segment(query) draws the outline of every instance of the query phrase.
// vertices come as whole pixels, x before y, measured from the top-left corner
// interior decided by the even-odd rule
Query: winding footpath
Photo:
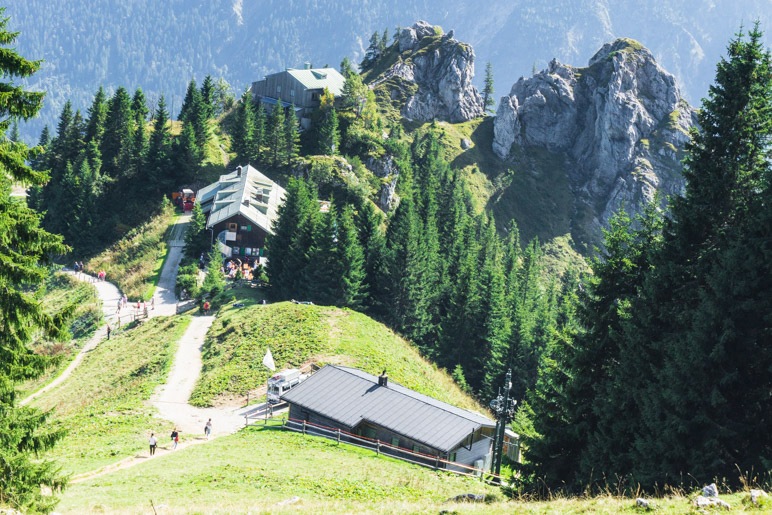
[[[171,371],[166,383],[158,387],[149,401],[158,411],[159,417],[173,422],[182,436],[178,451],[188,446],[207,442],[213,438],[234,433],[245,426],[248,418],[258,418],[265,415],[267,406],[263,403],[240,407],[197,408],[187,403],[202,369],[201,351],[206,334],[214,320],[215,316],[194,316],[178,345]],[[177,272],[181,259],[184,243],[183,236],[190,219],[189,215],[180,218],[172,229],[169,244],[169,251],[154,296],[149,316],[176,316],[177,299],[174,292]],[[164,456],[172,451],[165,445],[165,435],[159,435],[159,446],[154,457],[150,457],[147,451],[93,471],[73,477],[70,483],[77,483]],[[60,376],[21,402],[25,405],[64,382],[90,351],[106,338],[106,326],[99,329]],[[121,293],[115,285],[106,281],[96,281],[90,275],[68,272],[85,281],[93,282],[102,301],[105,318],[108,324],[116,324],[116,309]],[[209,418],[214,422],[210,439],[206,439],[203,434],[204,425]],[[138,443],[138,448],[146,448],[146,442]]]

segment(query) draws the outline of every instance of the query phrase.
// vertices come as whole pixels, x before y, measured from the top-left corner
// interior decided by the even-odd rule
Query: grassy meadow
[[[449,376],[421,356],[413,346],[383,325],[364,315],[347,309],[284,302],[264,305],[249,305],[239,308],[232,302],[223,307],[208,334],[203,349],[203,374],[193,393],[191,403],[201,406],[211,405],[217,401],[218,396],[239,397],[264,385],[272,373],[261,363],[269,346],[278,369],[298,367],[311,362],[319,364],[338,364],[360,368],[375,375],[386,369],[391,379],[405,386],[452,404],[477,411],[483,410],[472,398],[462,392]]]
[[[62,273],[54,273],[46,280],[41,298],[47,312],[56,313],[73,303],[75,307],[66,332],[61,341],[36,340],[30,345],[34,352],[52,357],[52,366],[42,375],[36,379],[24,382],[18,389],[21,399],[33,393],[59,375],[69,364],[72,359],[103,322],[103,315],[99,298],[95,289],[91,284],[78,280],[70,275]]]
[[[165,383],[178,342],[189,323],[190,317],[154,317],[138,324],[131,324],[113,331],[111,339],[102,342],[91,351],[63,384],[40,397],[32,405],[52,412],[52,426],[65,430],[67,434],[46,457],[57,461],[63,466],[63,472],[77,474],[87,472],[137,454],[138,450],[144,450],[147,434],[152,431],[162,434],[171,429],[172,422],[156,418],[155,411],[147,402],[158,385]]]
[[[558,498],[548,501],[509,500],[496,488],[475,479],[434,471],[333,441],[256,425],[247,428],[234,435],[216,439],[204,445],[191,446],[132,467],[70,485],[63,494],[57,513],[163,514],[194,513],[220,514],[241,513],[288,513],[375,514],[398,513],[423,514],[450,513],[499,514],[593,514],[646,513],[646,509],[636,508],[634,500],[610,495],[587,498]],[[654,513],[665,514],[719,513],[718,509],[699,512],[690,505],[696,493],[652,500]],[[748,494],[738,493],[721,497],[731,504],[733,513],[764,513],[748,504]],[[487,495],[487,503],[460,503],[451,501],[455,496],[468,493]]]
[[[107,273],[107,280],[115,283],[121,291],[127,295],[130,300],[149,300],[152,295],[159,278],[167,251],[166,238],[168,229],[175,220],[175,209],[170,203],[156,216],[146,223],[132,230],[121,240],[85,263],[86,271],[95,276],[101,269]]]

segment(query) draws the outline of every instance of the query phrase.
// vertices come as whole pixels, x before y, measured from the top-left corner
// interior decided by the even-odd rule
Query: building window
[[[452,452],[449,457],[449,461],[454,462],[455,462],[457,458],[457,454],[456,452]]]
[[[229,223],[228,226],[228,230],[231,232],[236,232],[238,227],[238,224],[236,223]]]
[[[290,95],[293,99],[295,95],[295,90],[293,89],[291,90],[290,91]]]
[[[398,437],[395,437],[391,439],[391,445],[395,447],[399,447],[399,445],[400,441]]]
[[[240,228],[241,231],[246,231],[248,230],[248,226],[246,225],[241,225]]]
[[[364,428],[363,433],[364,436],[371,439],[375,439],[376,437],[376,430],[372,428]]]
[[[412,447],[412,451],[416,453],[419,453],[420,451],[420,447],[417,445],[413,445]]]
[[[281,85],[277,85],[276,89],[277,93],[280,93],[281,91]]]

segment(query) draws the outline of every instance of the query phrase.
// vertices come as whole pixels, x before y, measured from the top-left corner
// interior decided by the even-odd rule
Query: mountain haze
[[[426,0],[360,1],[305,0],[246,2],[242,0],[186,0],[117,2],[97,0],[86,3],[58,0],[28,0],[10,3],[6,11],[13,28],[22,32],[17,49],[25,55],[46,60],[42,70],[30,85],[48,92],[41,122],[22,129],[27,138],[36,139],[43,122],[52,125],[66,99],[71,99],[75,108],[84,108],[99,85],[141,87],[151,101],[164,94],[175,117],[188,81],[194,76],[200,82],[205,75],[222,76],[240,93],[252,82],[269,73],[309,61],[318,66],[337,66],[345,55],[357,62],[362,59],[370,34],[387,29],[390,37],[397,26],[408,26],[420,18],[456,31],[457,38],[473,45],[478,63],[492,62],[498,93],[504,93],[519,78],[544,68],[554,58],[566,63],[585,62],[605,43],[619,37],[631,37],[646,46],[663,67],[673,73],[687,100],[696,105],[706,93],[725,43],[744,23],[747,27],[757,18],[767,27],[772,16],[768,0],[703,0],[648,2],[640,0],[550,0],[538,3],[500,0],[482,3],[453,0],[434,2]]]

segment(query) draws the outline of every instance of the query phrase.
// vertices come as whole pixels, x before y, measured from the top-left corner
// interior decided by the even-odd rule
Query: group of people
[[[171,440],[172,450],[175,450],[177,448],[179,441],[179,435],[181,431],[175,427],[172,431],[170,436]],[[151,434],[148,441],[149,444],[150,456],[154,456],[158,444],[158,440],[153,432]],[[212,420],[213,419],[209,418],[204,427],[204,434],[207,440],[209,439],[211,434],[212,428]]]
[[[222,271],[225,276],[230,279],[236,279],[238,273],[240,272],[242,277],[247,280],[252,280],[255,272],[260,266],[259,258],[252,260],[246,257],[243,263],[238,259],[233,259],[225,263]]]
[[[128,299],[125,294],[120,298],[118,299],[117,304],[116,314],[120,321],[120,315],[121,311],[127,307],[128,303]],[[135,313],[138,314],[141,312],[146,316],[148,316],[148,305],[146,301],[138,300],[135,307]],[[150,310],[154,310],[154,296],[150,302]]]

